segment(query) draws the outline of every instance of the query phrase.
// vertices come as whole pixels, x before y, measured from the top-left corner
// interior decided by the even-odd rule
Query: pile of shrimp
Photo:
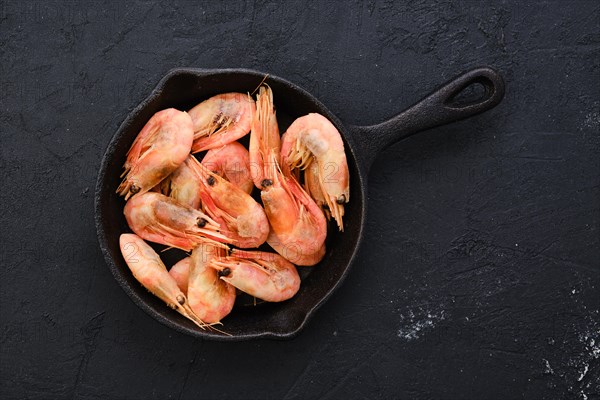
[[[296,266],[308,267],[316,265],[324,256],[328,222],[332,217],[339,231],[343,231],[344,206],[349,200],[349,173],[342,137],[332,123],[322,115],[313,113],[297,118],[281,136],[269,85],[260,85],[255,101],[250,94],[234,93],[220,94],[205,100],[186,112],[170,108],[156,113],[141,130],[128,152],[117,193],[125,199],[124,215],[132,232],[120,235],[121,252],[134,277],[149,291],[201,328],[226,333],[214,327],[233,310],[237,294],[242,292],[266,302],[280,302],[292,298],[300,289],[301,280]],[[146,240],[186,252],[185,257],[169,269]],[[236,141],[250,133],[248,149]]]

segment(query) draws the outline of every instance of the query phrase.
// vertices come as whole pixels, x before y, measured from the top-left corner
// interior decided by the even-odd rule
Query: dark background
[[[187,1],[168,4],[155,1],[107,2],[4,1],[0,3],[1,250],[0,398],[26,398],[158,398],[298,399],[303,398],[600,399],[600,9],[594,1],[479,2],[375,1],[343,3],[238,1],[218,6]],[[135,306],[112,278],[98,247],[93,219],[93,190],[102,153],[119,124],[169,69],[180,66],[253,68],[287,78],[312,92],[347,124],[372,124],[389,118],[443,82],[466,69],[483,64],[493,65],[506,77],[507,93],[502,105],[479,117],[412,137],[384,151],[370,172],[369,221],[361,251],[348,279],[295,340],[222,343],[195,340],[160,325]]]

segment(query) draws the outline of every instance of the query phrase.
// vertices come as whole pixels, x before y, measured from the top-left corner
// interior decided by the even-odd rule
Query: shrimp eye
[[[185,297],[182,295],[178,295],[176,298],[177,302],[181,305],[185,304]]]
[[[207,179],[207,182],[209,186],[213,186],[216,182],[215,178],[213,176],[209,176]]]
[[[133,194],[135,194],[139,192],[140,191],[140,187],[136,186],[138,185],[132,184],[130,188],[130,192]]]
[[[266,187],[264,188],[271,186],[273,183],[271,179],[265,179],[261,181],[261,182],[262,187]]]
[[[341,194],[336,200],[337,204],[344,204],[346,202],[346,198],[345,194]]]
[[[208,222],[205,218],[198,218],[197,222],[197,226],[200,228],[204,228]]]
[[[230,275],[231,273],[231,269],[228,267],[227,267],[222,270],[218,272],[218,276],[221,277],[226,277]]]

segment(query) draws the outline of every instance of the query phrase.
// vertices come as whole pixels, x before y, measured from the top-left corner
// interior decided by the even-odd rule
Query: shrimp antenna
[[[258,85],[250,94],[250,96],[254,95],[263,84],[268,79],[269,75],[270,74],[265,74],[265,75],[262,80]]]

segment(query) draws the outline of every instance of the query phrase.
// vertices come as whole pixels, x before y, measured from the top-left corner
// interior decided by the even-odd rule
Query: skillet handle
[[[450,81],[420,101],[401,113],[387,121],[376,125],[350,127],[354,132],[354,136],[364,154],[363,161],[367,171],[379,152],[386,147],[419,132],[470,117],[491,109],[500,103],[504,95],[504,82],[500,74],[490,67],[479,67],[465,73]],[[457,104],[453,102],[468,86],[479,83],[484,87],[485,92],[481,98],[468,104]]]

